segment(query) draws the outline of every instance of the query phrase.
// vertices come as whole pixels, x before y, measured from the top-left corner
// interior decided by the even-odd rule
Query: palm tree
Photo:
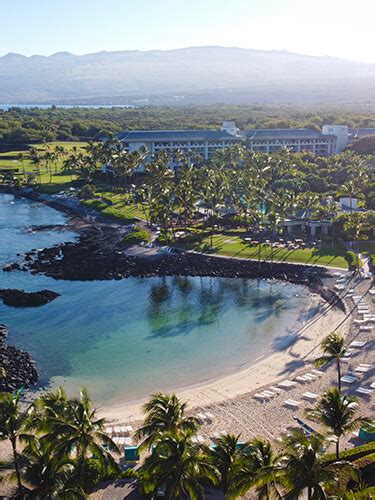
[[[239,437],[232,434],[227,434],[220,437],[217,441],[214,449],[208,449],[207,454],[210,463],[215,466],[219,473],[219,486],[223,493],[225,499],[234,499],[241,495],[245,494],[251,485],[253,477],[253,471],[252,462],[249,458],[248,443],[239,443]]]
[[[324,366],[333,361],[335,361],[337,366],[338,386],[339,391],[341,392],[341,368],[340,361],[344,356],[346,352],[344,345],[344,338],[336,333],[331,333],[320,344],[323,351],[324,355],[315,360],[315,364],[318,368]]]
[[[364,424],[372,421],[360,415],[358,417],[358,405],[353,397],[344,395],[343,397],[337,388],[332,388],[325,392],[320,400],[313,409],[306,409],[306,415],[322,424],[329,429],[330,433],[335,436],[336,448],[336,459],[339,460],[339,444],[340,438],[348,432],[352,432]]]
[[[270,230],[270,249],[271,251],[270,256],[271,268],[273,265],[273,260],[274,256],[273,247],[273,243],[274,237],[277,231],[277,227],[280,220],[279,215],[275,206],[272,206],[271,210],[268,211],[266,215]]]
[[[187,435],[191,435],[197,431],[199,427],[199,423],[196,417],[186,416],[186,403],[181,403],[176,395],[170,395],[159,392],[152,395],[149,401],[142,407],[145,414],[144,425],[136,431],[135,438],[139,440],[143,439],[141,447],[151,447],[157,436],[164,432],[179,432]]]
[[[19,391],[13,393],[0,393],[0,434],[2,439],[9,439],[12,448],[13,456],[13,460],[15,468],[15,473],[19,494],[22,490],[22,487],[19,454],[17,448],[18,441],[24,439],[26,436],[25,432],[28,427],[29,417],[29,407],[24,411],[21,410],[20,401],[21,392]]]
[[[110,471],[118,471],[118,466],[110,452],[119,453],[117,446],[104,432],[104,426],[105,420],[96,418],[97,410],[92,408],[91,401],[87,392],[84,388],[79,399],[72,399],[63,404],[64,394],[57,394],[55,398],[49,396],[50,405],[46,405],[44,425],[46,431],[45,438],[53,442],[58,456],[74,456],[77,463],[76,467],[78,483],[85,490],[87,461],[92,455]]]
[[[357,243],[360,239],[363,234],[370,229],[367,216],[365,214],[358,212],[350,213],[348,219],[344,223],[344,230],[348,232],[352,240],[352,242],[356,256],[356,270],[359,265],[359,249]],[[365,240],[367,237],[365,234]]]
[[[276,457],[274,453],[270,442],[255,438],[248,443],[253,473],[252,485],[256,487],[258,498],[263,500],[267,500],[272,497],[279,497],[280,495],[277,486],[276,476],[274,473],[274,468]]]
[[[51,499],[59,497],[63,492],[65,497],[70,493],[72,498],[86,498],[82,489],[68,485],[73,484],[74,466],[74,462],[68,456],[59,456],[54,453],[54,444],[43,438],[39,438],[33,437],[23,451],[23,463],[22,476],[24,483],[28,485],[31,489],[27,494],[27,498],[42,499]]]
[[[213,246],[213,237],[215,229],[216,220],[225,198],[225,192],[227,187],[226,177],[219,165],[214,163],[206,169],[202,187],[201,199],[210,210],[211,214],[211,226],[210,245]]]
[[[183,499],[196,500],[204,498],[204,489],[200,481],[203,479],[210,480],[214,485],[217,481],[217,472],[214,466],[208,462],[200,447],[192,444],[189,436],[185,434],[179,433],[168,432],[160,435],[157,441],[152,454],[146,460],[141,473],[140,479],[141,493],[148,495],[154,495],[160,487],[165,490],[166,499]]]
[[[352,179],[343,184],[341,188],[336,195],[340,196],[344,196],[349,198],[350,207],[350,213],[351,215],[353,210],[352,203],[353,198],[358,198],[363,199],[364,197],[363,193],[361,191],[357,185],[357,183]]]
[[[337,471],[341,468],[352,466],[346,462],[338,462],[330,463],[326,461],[325,454],[327,444],[324,437],[316,434],[307,437],[302,430],[297,429],[282,437],[280,441],[282,452],[277,464],[274,468],[275,475],[287,490],[286,498],[296,499],[307,494],[307,499],[318,498],[326,498],[325,489],[326,484],[331,486],[337,479]]]

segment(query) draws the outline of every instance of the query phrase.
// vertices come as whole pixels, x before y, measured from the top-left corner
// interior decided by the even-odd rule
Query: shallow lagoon
[[[83,384],[87,386],[95,400],[104,403],[135,400],[159,389],[165,390],[197,383],[236,371],[276,349],[281,349],[289,341],[292,334],[307,317],[311,301],[308,291],[303,286],[257,280],[188,277],[148,278],[131,278],[119,281],[74,282],[54,280],[48,277],[21,272],[0,273],[0,288],[22,288],[28,291],[46,288],[59,292],[62,296],[42,308],[16,309],[0,304],[0,321],[8,325],[10,331],[9,342],[31,352],[37,362],[41,384],[54,386],[62,384],[75,394]],[[51,231],[29,232],[30,225],[63,224],[66,220],[63,214],[49,207],[0,193],[0,265],[16,260],[16,254],[75,238],[73,233]]]

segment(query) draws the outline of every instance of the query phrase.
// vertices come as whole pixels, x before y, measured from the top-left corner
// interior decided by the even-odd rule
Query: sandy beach
[[[331,308],[318,294],[312,294],[312,306],[319,306],[319,313],[305,325],[291,338],[288,346],[279,351],[275,351],[236,373],[221,377],[215,380],[176,390],[177,395],[183,399],[188,401],[191,407],[204,407],[208,405],[217,406],[227,400],[247,395],[262,388],[276,383],[284,379],[294,378],[299,372],[306,371],[311,366],[312,362],[317,356],[317,351],[320,341],[345,319],[346,314],[337,307]],[[144,400],[140,400],[132,404],[108,406],[100,411],[110,422],[136,421],[142,418],[141,406]],[[348,320],[340,330],[344,334],[348,329]]]
[[[323,338],[336,329],[345,336],[347,344],[357,339],[366,342],[364,349],[355,349],[349,359],[342,363],[342,374],[353,372],[360,363],[374,364],[375,353],[372,349],[372,331],[359,331],[359,326],[352,322],[358,316],[350,313],[354,306],[352,300],[345,297],[349,288],[354,289],[356,294],[364,295],[371,311],[375,311],[375,305],[368,291],[372,284],[369,280],[358,280],[350,282],[342,293],[346,306],[346,313],[335,307],[331,307],[318,296],[312,298],[320,303],[320,313],[302,328],[288,346],[282,350],[271,354],[239,372],[205,383],[175,391],[178,396],[189,403],[189,409],[192,414],[208,412],[214,416],[204,421],[200,433],[208,444],[215,433],[232,432],[240,434],[243,439],[248,439],[256,436],[275,441],[285,430],[296,426],[293,415],[305,420],[304,409],[314,406],[314,401],[309,401],[302,395],[306,392],[312,392],[319,396],[328,388],[337,384],[337,374],[335,366],[331,365],[322,369],[322,374],[313,380],[306,382],[298,382],[288,390],[281,390],[269,400],[262,402],[254,398],[254,394],[273,387],[283,380],[293,380],[297,377],[314,369],[313,362],[320,354],[319,345]],[[131,423],[135,429],[142,419],[141,402],[112,406],[100,411],[110,424]],[[343,385],[343,392],[357,395],[362,412],[368,416],[375,416],[375,406],[369,396],[360,396],[354,391],[361,385],[368,386],[372,381],[372,370],[368,373],[356,373],[359,381],[349,386]],[[348,447],[358,444],[358,439],[353,434],[343,438],[343,446]],[[284,405],[284,401],[289,398],[299,402],[299,408],[290,408]],[[316,428],[316,424],[308,422],[312,426]]]

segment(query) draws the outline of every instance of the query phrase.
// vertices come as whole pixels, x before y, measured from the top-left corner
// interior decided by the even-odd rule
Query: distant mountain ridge
[[[0,57],[0,103],[49,103],[144,104],[217,102],[226,103],[306,103],[375,102],[375,65],[348,61],[328,56],[318,57],[296,54],[284,51],[263,51],[249,49],[214,47],[197,47],[169,50],[102,52],[83,55],[75,55],[68,52],[61,52],[48,56],[34,55],[29,57],[13,53]]]

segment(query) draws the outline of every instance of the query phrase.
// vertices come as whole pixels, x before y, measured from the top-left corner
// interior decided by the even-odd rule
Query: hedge
[[[375,452],[375,442],[372,442],[353,448],[349,450],[345,450],[340,452],[340,460],[344,460],[348,461],[353,462],[361,458],[371,454]],[[336,461],[336,455],[332,453],[333,454],[327,454],[325,458],[326,462],[332,462]]]

